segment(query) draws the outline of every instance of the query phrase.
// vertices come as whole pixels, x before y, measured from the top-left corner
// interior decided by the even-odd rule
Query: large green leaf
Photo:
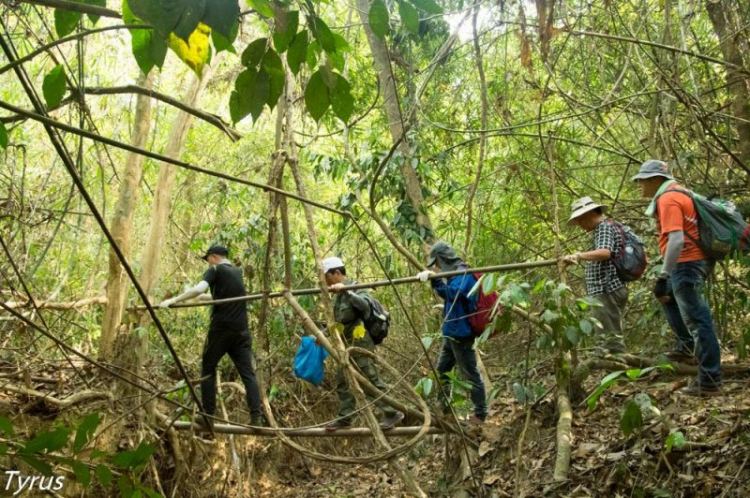
[[[40,472],[46,476],[52,476],[52,469],[50,465],[43,461],[35,457],[28,455],[20,455],[20,458],[24,461],[29,465]]]
[[[405,1],[401,1],[399,4],[399,14],[404,25],[408,30],[415,34],[419,34],[419,16],[417,11],[415,7]]]
[[[87,487],[90,483],[91,477],[89,468],[84,464],[79,461],[73,461],[72,466],[76,480],[84,486],[82,487]]]
[[[443,8],[437,4],[435,0],[410,0],[412,4],[413,4],[420,9],[430,14],[443,14]]]
[[[236,51],[233,45],[238,33],[239,23],[235,22],[230,32],[230,36],[228,39],[218,31],[213,29],[211,32],[212,41],[217,53],[227,50],[231,53],[236,54]]]
[[[141,71],[146,75],[155,66],[162,68],[165,59],[168,46],[165,40],[160,37],[154,30],[148,30],[143,29],[139,30],[132,30],[131,34],[132,52]]]
[[[129,7],[133,14],[148,24],[154,27],[161,36],[165,38],[172,32],[176,30],[179,23],[186,37],[194,30],[200,20],[200,17],[196,17],[197,9],[201,4],[205,10],[205,0],[128,0]],[[189,23],[193,24],[192,28],[187,31],[187,27]],[[185,11],[190,7],[190,12],[185,16]]]
[[[7,131],[4,124],[0,121],[0,148],[4,149],[7,148],[9,141]],[[4,417],[0,417],[0,430],[4,430],[3,423],[9,423],[8,419]],[[12,425],[10,425],[10,429],[12,432]]]
[[[247,4],[253,9],[262,15],[268,18],[274,18],[274,13],[273,9],[268,0],[247,0]]]
[[[113,459],[114,465],[124,468],[136,468],[147,461],[154,452],[155,448],[154,446],[143,442],[141,442],[135,450],[118,453]]]
[[[74,452],[78,454],[90,440],[101,421],[100,417],[98,413],[93,413],[84,418],[77,430],[74,441]]]
[[[27,443],[21,452],[24,454],[28,454],[39,453],[44,451],[51,452],[58,450],[67,444],[70,434],[72,431],[70,428],[62,427],[51,431],[43,432],[38,434],[32,440]]]
[[[240,121],[250,113],[250,108],[257,72],[255,69],[250,68],[240,73],[235,82],[235,90],[230,97],[230,114],[233,122],[236,123]]]
[[[55,27],[58,37],[62,38],[73,32],[81,18],[81,14],[78,12],[73,12],[61,9],[55,9],[54,15],[55,21]]]
[[[380,38],[383,39],[390,29],[389,22],[389,14],[386,6],[383,0],[375,0],[370,7],[368,18],[370,26],[374,34]]]
[[[294,75],[298,74],[301,64],[306,60],[308,48],[308,35],[307,30],[302,30],[296,34],[290,45],[286,56],[290,69]]]
[[[269,48],[263,57],[261,64],[262,68],[271,76],[284,76],[285,72],[280,58],[278,54],[271,48]]]
[[[335,85],[330,91],[330,101],[331,107],[336,116],[346,123],[349,119],[353,111],[354,103],[354,99],[351,93],[351,86],[347,80],[342,75],[335,73],[334,76]]]
[[[250,112],[253,118],[254,122],[258,119],[262,112],[264,105],[268,102],[270,93],[270,77],[262,68],[258,73],[256,77],[250,104]]]
[[[274,27],[273,39],[274,45],[279,54],[287,50],[297,31],[299,24],[299,11],[293,11],[289,12],[284,10],[278,10]]]
[[[243,65],[249,68],[255,68],[261,61],[267,49],[267,38],[259,38],[247,45],[241,56],[241,60]]]
[[[306,107],[308,111],[315,121],[319,121],[325,113],[330,105],[330,101],[328,92],[328,88],[325,83],[322,73],[319,69],[313,74],[308,82],[304,95]]]
[[[206,5],[205,14],[201,20],[202,22],[221,34],[227,40],[233,41],[237,33],[239,10],[239,4],[237,0],[208,0]]]
[[[174,34],[185,41],[187,41],[190,36],[197,28],[207,10],[207,2],[212,0],[190,0],[187,3],[177,24],[173,30],[172,30]],[[166,1],[171,2],[175,0],[159,0],[162,2]]]
[[[95,473],[98,479],[103,486],[109,486],[113,478],[113,475],[109,468],[102,464],[99,464],[95,469]]]
[[[332,32],[323,20],[318,17],[314,18],[314,33],[316,38],[319,42],[321,47],[327,52],[332,53],[336,52],[336,42]]]
[[[268,76],[270,77],[269,95],[267,103],[272,111],[278,102],[280,97],[283,92],[285,84],[285,74],[273,74]]]
[[[56,108],[61,102],[67,89],[67,85],[64,70],[62,65],[57,65],[44,78],[42,87],[43,93],[48,109]]]

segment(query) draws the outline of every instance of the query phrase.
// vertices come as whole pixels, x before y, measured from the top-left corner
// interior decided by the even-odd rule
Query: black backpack
[[[375,345],[381,344],[388,334],[390,325],[390,314],[377,299],[368,295],[368,300],[370,303],[370,313],[368,318],[363,320],[364,327],[370,335]]]
[[[626,283],[640,279],[646,270],[648,260],[644,245],[640,238],[628,227],[613,220],[607,220],[608,223],[612,224],[621,236],[621,247],[616,253],[612,255],[611,260],[617,272],[619,278]]]

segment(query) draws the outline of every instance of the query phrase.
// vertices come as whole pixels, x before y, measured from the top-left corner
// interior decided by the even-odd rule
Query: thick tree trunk
[[[724,59],[735,66],[726,66],[726,80],[729,93],[733,100],[732,108],[734,116],[739,119],[735,120],[738,136],[738,157],[747,167],[750,163],[750,79],[735,67],[743,67],[742,51],[740,45],[742,41],[742,36],[735,8],[737,2],[730,0],[706,1],[706,8],[715,31],[721,42],[721,48]]]
[[[137,202],[139,185],[142,177],[142,167],[144,156],[132,152],[127,154],[117,202],[110,225],[112,234],[124,255],[129,258],[131,251],[131,231],[133,223],[133,216]],[[110,248],[109,255],[109,271],[106,289],[107,305],[105,309],[99,346],[99,358],[111,359],[114,341],[121,322],[129,283],[116,254]],[[151,107],[151,98],[143,94],[138,94],[136,101],[136,109],[131,144],[137,147],[145,147],[150,129]],[[141,74],[137,85],[150,89],[152,84],[153,71],[147,75]]]
[[[391,137],[394,142],[401,140],[397,150],[407,159],[411,156],[408,141],[403,137],[405,129],[404,118],[400,109],[396,84],[390,63],[388,52],[385,42],[376,36],[371,30],[368,19],[370,4],[370,0],[357,0],[356,4],[372,53],[378,75],[383,98],[383,107],[388,120]],[[426,243],[432,243],[434,239],[432,225],[428,215],[424,210],[424,198],[422,194],[421,183],[415,170],[411,165],[411,161],[407,160],[402,162],[400,169],[405,183],[406,194],[416,213],[417,223],[427,230]]]

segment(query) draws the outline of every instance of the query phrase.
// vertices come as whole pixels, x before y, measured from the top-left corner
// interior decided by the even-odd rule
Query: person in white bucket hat
[[[591,197],[586,196],[574,201],[571,207],[572,212],[567,226],[578,226],[584,230],[593,234],[591,250],[567,255],[562,260],[567,264],[574,264],[585,261],[585,278],[587,295],[596,299],[602,305],[593,309],[593,316],[602,324],[596,326],[598,341],[604,349],[612,353],[622,353],[626,351],[622,335],[623,328],[622,321],[628,298],[628,290],[625,284],[620,278],[611,259],[616,254],[623,242],[615,224],[610,222],[606,216],[606,206],[594,202]]]

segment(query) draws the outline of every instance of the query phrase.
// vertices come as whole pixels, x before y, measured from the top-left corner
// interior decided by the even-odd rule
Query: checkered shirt
[[[611,260],[603,261],[586,261],[585,274],[587,294],[593,296],[607,293],[611,293],[625,286],[617,274],[617,270]],[[612,222],[604,221],[597,225],[594,231],[593,238],[593,245],[591,250],[609,249],[614,255],[622,244],[622,238],[619,232]]]

